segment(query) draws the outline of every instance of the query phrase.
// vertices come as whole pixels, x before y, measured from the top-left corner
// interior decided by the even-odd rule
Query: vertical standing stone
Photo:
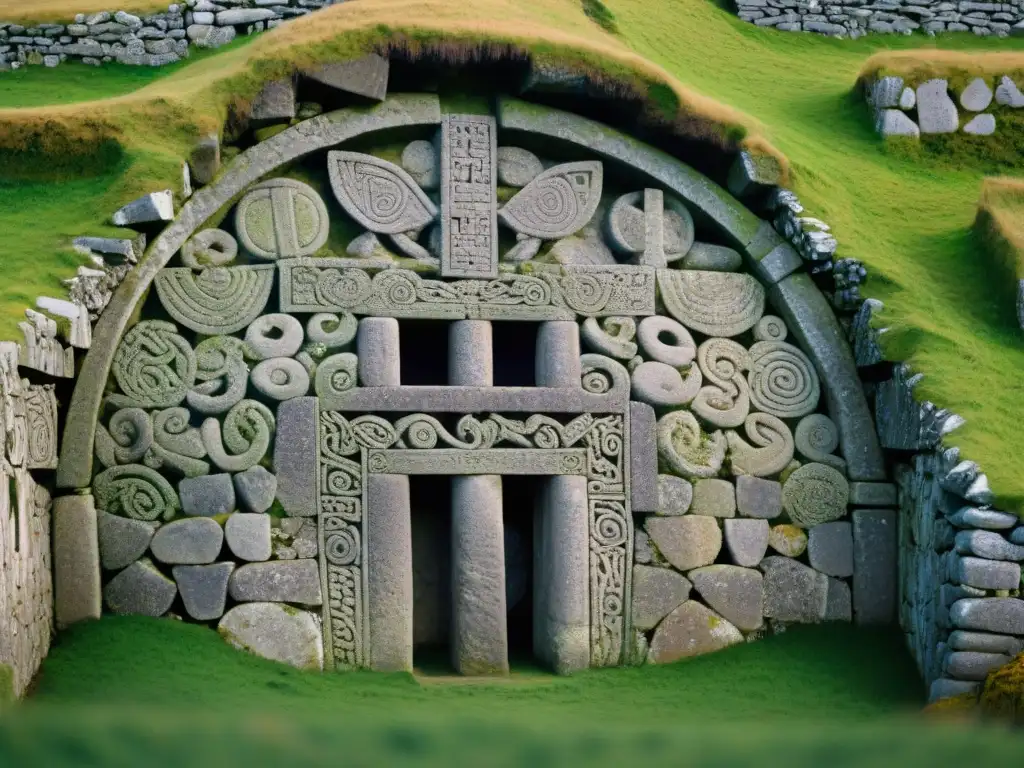
[[[853,604],[855,622],[860,625],[888,624],[895,620],[897,585],[897,545],[896,514],[894,510],[871,509],[856,509],[852,514],[854,551]]]
[[[477,115],[449,115],[444,116],[441,131],[441,169],[442,229],[441,272],[444,277],[494,278],[498,276],[498,251],[497,208],[495,174],[496,168],[496,125],[493,117]]]
[[[664,199],[662,190],[646,188],[644,194],[645,240],[643,252],[640,263],[645,266],[657,267],[662,268],[667,266],[664,244]]]
[[[372,669],[383,671],[411,671],[413,659],[413,600],[412,545],[409,480],[403,475],[369,474],[367,478],[367,504],[365,525],[369,631],[369,664]]]
[[[575,321],[549,321],[541,324],[537,334],[535,375],[536,385],[540,387],[577,388],[581,387],[581,372],[579,327]]]
[[[449,366],[448,383],[453,386],[493,386],[493,351],[492,328],[490,321],[482,320],[461,320],[452,323],[449,327]]]
[[[287,513],[294,517],[310,517],[317,514],[317,438],[318,402],[316,397],[300,397],[285,401],[278,405],[276,417],[276,432],[273,461],[277,480],[276,496]]]
[[[587,482],[584,476],[555,476],[546,478],[535,513],[534,536],[534,654],[561,675],[588,667],[590,663],[589,568],[589,524]]]
[[[99,548],[97,530],[97,515],[92,495],[72,495],[58,498],[54,501],[52,514],[53,524],[53,559],[55,602],[55,620],[58,627],[63,628],[83,620],[100,618],[102,607]]]
[[[400,386],[400,368],[399,325],[397,319],[368,317],[360,321],[357,333],[358,375],[360,385],[366,387]]]
[[[452,477],[452,592],[453,614],[452,651],[454,667],[463,675],[508,674],[507,629],[501,477],[496,475]]]
[[[652,407],[644,403],[630,402],[630,456],[631,474],[630,479],[631,509],[634,514],[644,512],[657,512],[659,504],[657,440],[656,429],[656,416]]]

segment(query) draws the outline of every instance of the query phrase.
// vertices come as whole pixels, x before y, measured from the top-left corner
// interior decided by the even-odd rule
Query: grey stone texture
[[[1011,657],[1003,654],[972,651],[953,651],[948,654],[945,661],[945,672],[952,677],[957,679],[975,681],[984,681],[989,672],[1002,666],[1010,661]]]
[[[256,513],[266,512],[272,505],[276,495],[277,487],[277,477],[263,467],[258,465],[233,476],[233,480],[236,497],[247,510]]]
[[[851,505],[870,507],[895,507],[897,503],[897,488],[895,484],[885,483],[851,482],[849,486],[849,500]]]
[[[494,360],[492,326],[489,320],[457,320],[449,326],[448,384],[454,386],[493,386]]]
[[[189,616],[198,621],[208,621],[219,618],[224,614],[229,578],[235,566],[231,561],[207,565],[196,565],[192,566],[180,565],[173,567],[172,573],[185,608]]]
[[[733,562],[737,565],[745,567],[756,567],[764,557],[769,543],[769,525],[768,520],[736,518],[723,520],[724,538],[726,548]]]
[[[948,647],[954,650],[999,654],[1003,654],[1013,657],[1024,651],[1024,639],[1002,634],[994,634],[961,630],[954,630],[950,635],[947,643]]]
[[[965,598],[955,601],[950,610],[950,618],[955,627],[962,629],[1014,635],[1024,635],[1024,601],[1016,598]]]
[[[241,565],[233,572],[229,581],[229,593],[232,599],[241,602],[282,602],[316,606],[322,604],[322,592],[318,565],[315,560],[303,560],[258,562]]]
[[[538,330],[536,346],[535,380],[538,387],[574,388],[580,386],[582,373],[580,361],[580,335],[578,323],[572,321],[549,321],[541,324]]]
[[[764,616],[781,622],[819,622],[826,616],[829,585],[828,577],[790,558],[778,556],[768,556],[760,563],[759,568],[764,574]]]
[[[279,80],[266,83],[252,104],[249,117],[252,122],[258,124],[265,124],[277,122],[286,122],[294,118],[296,114],[295,88],[292,80]],[[248,11],[224,12],[225,13],[236,13]]]
[[[468,675],[507,674],[508,670],[504,544],[502,520],[502,477],[493,475],[452,477],[452,661],[458,673]]]
[[[1013,80],[1009,77],[1004,75],[1001,78],[995,89],[995,100],[997,104],[1017,108],[1024,107],[1024,95]]]
[[[97,513],[92,495],[85,494],[60,497],[54,500],[52,513],[53,535],[54,618],[58,628],[64,628],[80,621],[100,618],[102,607],[99,548],[97,530]]]
[[[235,489],[230,474],[224,473],[182,479],[179,483],[178,489],[183,511],[186,515],[200,517],[210,517],[232,513],[235,509]]]
[[[741,516],[770,520],[776,518],[782,514],[782,485],[778,482],[748,475],[741,475],[736,478],[736,494],[737,508]]]
[[[841,579],[829,577],[826,604],[825,621],[852,621],[852,597],[850,587],[846,582]]]
[[[260,562],[269,560],[272,552],[271,529],[271,519],[269,515],[256,513],[237,513],[230,516],[225,523],[224,528],[225,540],[232,554],[238,559],[251,562]]]
[[[996,120],[994,115],[990,114],[978,114],[964,124],[962,131],[968,134],[985,136],[993,134],[996,129]]]
[[[970,507],[963,507],[948,517],[950,523],[961,528],[974,528],[997,531],[1011,529],[1019,522],[1019,518],[1013,514],[990,509]]]
[[[150,546],[153,556],[164,563],[193,565],[212,563],[218,556],[222,547],[224,536],[223,529],[214,521],[205,517],[197,517],[188,519],[178,520],[163,525],[155,534]]]
[[[159,192],[150,193],[127,204],[114,213],[112,217],[112,222],[115,226],[124,227],[130,227],[142,224],[171,221],[174,217],[174,209],[173,194],[169,189]]]
[[[964,109],[974,112],[980,112],[986,109],[992,101],[993,97],[993,90],[984,78],[976,77],[969,82],[962,90],[959,97],[959,102]]]
[[[735,250],[724,246],[695,242],[683,258],[681,263],[683,268],[707,271],[737,271],[741,269],[743,263],[741,254]]]
[[[411,671],[413,658],[413,584],[409,478],[403,475],[372,474],[367,477],[365,529],[367,556],[368,621],[370,645],[369,667],[381,671]]]
[[[930,687],[928,701],[932,703],[942,699],[967,694],[977,694],[980,688],[980,683],[976,682],[944,678],[940,678],[933,681]]]
[[[922,133],[930,134],[939,133],[951,133],[956,131],[959,125],[957,108],[948,93],[948,83],[945,79],[933,78],[917,86],[916,92],[917,100],[918,123]]]
[[[535,154],[522,148],[511,146],[502,146],[497,148],[497,172],[499,185],[522,188],[544,171],[544,165]]]
[[[674,567],[681,571],[686,571],[713,563],[721,549],[722,541],[722,534],[716,519],[703,516],[686,515],[677,517],[648,517],[644,524],[645,529],[660,552]]]
[[[97,531],[101,565],[106,570],[120,570],[143,556],[148,548],[155,530],[152,524],[142,521],[110,514],[100,511],[97,518]]]
[[[317,459],[317,435],[318,413],[317,398],[302,397],[282,402],[277,409],[277,429],[274,446],[273,464],[277,482],[276,497],[289,516],[308,517],[317,514],[316,497],[318,472]]]
[[[736,515],[736,496],[734,486],[729,481],[716,478],[698,479],[693,485],[693,497],[690,509],[690,514],[722,518],[730,518]]]
[[[319,624],[313,614],[275,603],[249,603],[233,607],[218,623],[218,631],[225,640],[235,647],[265,658],[303,669],[319,670],[323,668],[323,640]]]
[[[883,109],[877,113],[875,125],[876,131],[884,137],[897,136],[907,136],[916,138],[920,136],[920,128],[913,120],[902,111],[895,109]]]
[[[771,527],[768,537],[768,544],[775,552],[786,557],[796,558],[803,554],[807,550],[808,537],[806,532],[799,527],[789,524],[778,524]]]
[[[951,556],[950,561],[950,578],[965,585],[987,590],[1007,590],[1020,588],[1021,582],[1021,566],[1017,563],[990,560],[976,557],[961,557]]]
[[[197,185],[206,185],[212,181],[220,169],[221,159],[221,154],[219,136],[213,134],[201,138],[192,149],[189,159],[189,166],[191,170],[191,178]]]
[[[848,522],[840,521],[813,526],[808,533],[808,556],[810,565],[817,570],[834,577],[848,577],[854,574],[852,525]]]
[[[680,659],[716,651],[743,641],[743,635],[736,627],[715,612],[695,601],[689,599],[673,611],[661,622],[651,641],[648,659],[654,663],[669,663]]]
[[[631,509],[633,513],[654,512],[659,509],[659,483],[657,449],[656,416],[652,407],[644,403],[630,402],[630,483]]]
[[[106,604],[114,613],[153,616],[161,616],[169,610],[177,593],[175,582],[160,573],[150,561],[144,559],[135,562],[112,578],[107,584],[103,591]]]
[[[669,568],[635,565],[633,569],[632,602],[632,617],[633,627],[640,630],[653,629],[668,614],[688,599],[693,585],[687,578]]]
[[[371,54],[349,61],[327,64],[305,73],[306,77],[341,92],[363,97],[375,101],[383,101],[387,95],[389,76],[389,63],[387,59],[377,54]]]
[[[657,485],[658,501],[656,510],[659,515],[671,516],[686,514],[690,509],[693,498],[693,485],[688,481],[673,475],[659,474],[657,478]]]
[[[891,510],[867,509],[855,509],[851,516],[853,532],[854,560],[853,591],[853,606],[856,623],[863,625],[888,624],[895,619],[897,591],[897,546],[896,513]]]
[[[401,384],[400,345],[398,320],[391,318],[376,318],[368,317],[360,320],[357,336],[358,372],[360,384],[365,387],[397,386]]]
[[[992,531],[978,530],[963,530],[957,532],[955,536],[955,547],[958,554],[971,555],[992,560],[1002,560],[1016,562],[1024,561],[1024,546],[1011,543],[1000,534]]]
[[[763,578],[761,573],[755,570],[731,565],[712,565],[690,571],[688,575],[696,591],[709,606],[740,630],[750,631],[760,628],[763,622]]]

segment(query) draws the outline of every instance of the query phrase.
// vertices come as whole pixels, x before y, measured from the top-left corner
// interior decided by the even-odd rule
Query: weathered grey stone
[[[633,627],[642,630],[653,629],[668,614],[688,599],[692,585],[688,579],[671,569],[667,568],[636,565],[633,569],[632,614]]]
[[[304,366],[297,360],[286,357],[275,357],[263,361],[252,369],[249,379],[251,384],[259,393],[272,400],[285,401],[308,394],[310,387],[310,375]]]
[[[99,549],[102,567],[107,570],[118,570],[127,566],[144,555],[154,535],[154,527],[149,523],[106,513],[99,511],[97,521]]]
[[[826,614],[829,585],[828,577],[790,558],[777,556],[770,556],[763,559],[758,568],[764,573],[764,616],[783,622],[815,622],[823,620]]]
[[[78,237],[73,240],[73,246],[104,255],[118,256],[129,262],[133,263],[142,257],[146,246],[146,238],[144,234],[132,239],[105,238],[99,237]]]
[[[269,560],[272,551],[271,534],[271,520],[269,515],[263,514],[237,513],[230,516],[225,523],[224,532],[227,544],[234,556],[242,560],[253,562],[260,562]]]
[[[308,517],[317,514],[316,493],[318,472],[317,459],[317,425],[318,419],[317,398],[302,397],[283,402],[278,406],[277,419],[278,423],[274,451],[274,467],[277,479],[277,498],[289,516]]]
[[[219,11],[216,17],[217,24],[220,26],[236,26],[253,24],[275,18],[277,14],[273,10],[266,8],[240,8],[236,9]]]
[[[1014,563],[990,560],[974,557],[960,557],[952,556],[950,562],[950,578],[962,584],[988,590],[1015,589],[1020,588],[1021,567],[1018,563]]]
[[[537,156],[529,151],[518,147],[508,146],[503,146],[497,148],[497,161],[498,183],[503,186],[524,187],[545,170],[543,164]]]
[[[731,565],[713,565],[692,570],[688,575],[692,582],[694,588],[711,607],[740,630],[749,631],[757,629],[762,625],[763,595],[763,578],[761,573],[755,570]]]
[[[643,403],[630,402],[630,483],[631,509],[634,514],[644,512],[656,512],[659,508],[659,485],[656,430],[656,418],[653,408]]]
[[[277,489],[277,478],[262,466],[257,465],[233,476],[233,481],[237,499],[251,512],[262,513],[269,509],[273,503]]]
[[[978,114],[965,124],[962,129],[964,133],[985,136],[993,134],[996,128],[996,120],[993,114]]]
[[[223,543],[224,535],[221,526],[211,519],[203,517],[168,522],[156,531],[150,546],[153,556],[162,562],[169,564],[183,564],[190,565],[211,563],[218,557]]]
[[[794,523],[803,527],[811,527],[822,523],[834,521],[845,516],[849,499],[849,486],[842,473],[827,465],[815,463],[810,463],[799,468],[788,477],[782,488],[782,505]]]
[[[933,681],[930,687],[928,701],[932,703],[942,699],[957,696],[964,694],[977,694],[980,688],[981,683],[961,680],[954,680],[946,678],[940,678]]]
[[[884,137],[895,136],[903,136],[918,137],[920,133],[920,128],[910,117],[898,109],[884,109],[877,113],[875,127],[877,132]]]
[[[1003,654],[1013,657],[1020,653],[1024,648],[1024,639],[1000,634],[993,634],[960,630],[953,630],[947,642],[948,646],[954,650],[999,654]]]
[[[961,92],[959,99],[960,103],[963,108],[973,112],[980,112],[987,108],[993,99],[993,91],[985,79],[978,77],[974,77]]]
[[[378,318],[368,317],[360,320],[357,335],[358,369],[360,384],[364,387],[398,386],[400,382],[399,331],[398,321],[393,318]]]
[[[691,402],[699,392],[702,379],[699,368],[695,365],[691,366],[685,379],[678,369],[665,363],[651,361],[642,363],[633,369],[631,377],[631,395],[633,399],[658,407],[665,408],[677,407]]]
[[[301,348],[304,338],[302,324],[294,317],[281,313],[275,313],[262,316],[253,321],[246,330],[245,340],[253,354],[260,360],[291,357]]]
[[[208,565],[174,566],[172,572],[186,611],[196,621],[207,621],[220,618],[224,613],[229,577],[235,567],[235,563],[224,562]]]
[[[169,610],[177,593],[176,583],[159,572],[149,560],[143,559],[134,563],[116,575],[104,588],[103,593],[106,604],[115,613],[154,616],[161,616]]]
[[[634,533],[634,562],[642,564],[651,564],[654,560],[654,550],[648,535],[642,528],[635,528]]]
[[[220,143],[218,135],[212,134],[201,138],[194,147],[190,155],[189,162],[192,178],[198,185],[205,185],[211,183],[219,171],[221,162]]]
[[[769,524],[767,520],[757,519],[741,519],[728,519],[723,522],[725,545],[734,563],[740,566],[749,567],[755,567],[763,558],[767,550],[769,538]]]
[[[437,189],[440,183],[440,173],[436,147],[432,142],[425,140],[417,140],[409,143],[404,149],[401,156],[401,166],[423,190],[431,191]],[[376,238],[371,231],[364,235],[370,235],[376,242]],[[350,244],[349,253],[353,252]]]
[[[321,669],[323,665],[323,641],[319,625],[313,614],[274,603],[249,603],[232,608],[218,623],[218,632],[228,643],[241,650],[302,669]]]
[[[950,610],[950,617],[954,626],[963,629],[1015,635],[1024,635],[1024,601],[1016,598],[964,598],[955,602]]]
[[[889,75],[882,77],[872,83],[866,98],[872,106],[877,109],[896,107],[904,87],[904,81],[902,77]]]
[[[975,528],[989,530],[1008,530],[1018,523],[1019,519],[1016,515],[989,509],[969,507],[963,507],[948,517],[949,522],[958,527],[965,528]]]
[[[693,496],[693,485],[688,481],[673,475],[659,474],[657,478],[657,491],[658,495],[657,514],[670,516],[686,514],[691,507]]]
[[[648,517],[644,524],[645,529],[660,552],[678,570],[685,571],[713,563],[721,548],[722,542],[722,535],[717,521],[712,517],[686,515],[678,517]]]
[[[953,651],[946,656],[944,667],[947,674],[956,679],[976,681],[984,681],[989,672],[1006,664],[1012,659],[1009,655],[971,651]]]
[[[378,101],[382,101],[386,98],[389,78],[389,63],[387,59],[376,54],[369,55],[350,61],[327,64],[314,71],[305,73],[306,76],[318,82],[340,91]]]
[[[174,209],[173,194],[170,189],[158,192],[150,193],[124,206],[113,214],[112,221],[115,226],[130,226],[155,222],[170,221],[174,220]]]
[[[695,242],[683,258],[681,264],[682,268],[695,270],[733,272],[742,268],[742,257],[740,253],[729,247],[699,242]]]
[[[1009,535],[1010,542],[1017,545],[1024,545],[1024,524],[1014,529]]]
[[[874,424],[845,334],[827,301],[807,274],[790,275],[769,289],[769,298],[802,349],[808,354],[821,380],[829,384],[825,389],[829,414],[838,427],[841,441],[841,452],[847,463],[848,479],[864,481],[885,481],[885,467]]]
[[[817,570],[834,577],[850,577],[854,573],[852,528],[850,522],[831,522],[812,527],[809,532],[808,543],[808,553],[810,565]]]
[[[837,578],[829,577],[825,621],[852,621],[852,600],[850,586],[844,581]]]
[[[964,530],[956,533],[955,540],[956,551],[961,554],[972,555],[982,558],[1019,562],[1024,560],[1024,546],[1012,544],[999,534],[991,531],[977,530]]]
[[[712,652],[742,642],[744,637],[736,627],[711,610],[690,599],[678,607],[663,620],[654,634],[650,647],[648,658],[652,663],[669,663],[680,659]]]
[[[741,151],[737,155],[730,169],[727,182],[728,189],[734,195],[742,197],[763,191],[767,188],[777,186],[782,183],[782,172],[777,159],[769,155],[755,155],[747,151]]]
[[[622,360],[629,360],[635,357],[638,351],[638,345],[634,340],[637,328],[635,320],[631,317],[613,317],[605,318],[599,322],[597,318],[587,317],[581,327],[581,338],[587,348],[593,352]]]
[[[539,387],[573,388],[579,386],[582,373],[580,357],[580,341],[578,324],[571,321],[549,321],[541,324],[538,330],[535,360],[535,380]]]
[[[652,316],[642,319],[637,328],[637,339],[646,356],[656,361],[678,368],[690,365],[696,356],[697,346],[690,334],[683,325],[670,318],[659,316]]]
[[[995,100],[997,104],[1017,108],[1024,107],[1024,95],[1012,79],[1005,75],[1001,77],[995,91]]]
[[[223,473],[182,479],[179,483],[178,488],[183,511],[186,515],[209,517],[231,513],[235,508],[235,491],[230,474]]]
[[[259,258],[274,261],[280,259],[314,255],[326,242],[329,230],[329,213],[319,193],[307,184],[288,178],[274,178],[251,187],[235,208],[235,230],[239,240],[246,250]]]
[[[85,494],[60,497],[54,500],[52,512],[53,546],[54,619],[58,628],[64,628],[80,621],[100,618],[102,607],[100,568],[100,556],[97,533],[97,515],[93,495]]]
[[[237,256],[238,248],[237,242],[231,234],[219,229],[207,229],[200,232],[183,246],[181,250],[181,259],[183,264],[191,269],[200,270],[208,267],[225,266],[234,261]],[[263,311],[261,306],[258,311]]]
[[[806,532],[797,526],[788,524],[779,524],[771,527],[768,537],[768,545],[782,556],[797,558],[806,551],[808,539]]]
[[[916,94],[915,90],[905,86],[900,96],[899,105],[900,109],[907,110],[913,109],[916,105]]]
[[[948,94],[948,83],[945,79],[936,78],[925,81],[916,88],[917,100],[918,122],[922,133],[950,133],[956,131],[959,124],[956,106]]]
[[[232,599],[242,602],[287,602],[314,606],[322,604],[322,594],[318,567],[315,560],[304,560],[259,562],[245,564],[239,567],[232,573],[229,583],[229,593]]]
[[[782,514],[782,485],[778,482],[748,475],[741,475],[736,478],[736,492],[737,508],[740,514],[747,517],[766,519],[773,519]]]
[[[747,274],[690,270],[659,269],[658,274],[659,291],[667,312],[687,327],[713,337],[728,337],[735,336],[753,327],[764,313],[765,298],[764,289],[756,279]]]
[[[696,515],[703,515],[721,518],[730,518],[735,516],[736,510],[736,501],[734,487],[729,481],[715,478],[697,480],[694,485],[692,503],[690,507],[690,513]]]
[[[449,324],[448,352],[448,384],[454,386],[493,386],[494,368],[494,357],[492,327],[490,322],[485,320],[459,320]]]
[[[368,620],[370,638],[369,667],[382,671],[411,671],[413,659],[413,578],[409,483],[408,475],[370,474],[367,478],[365,524],[364,535],[367,541],[367,590],[369,603]]]
[[[859,506],[882,507],[897,506],[897,488],[895,484],[882,483],[852,482],[849,484],[850,492],[849,504]]]
[[[581,231],[581,236],[571,236],[560,239],[553,244],[548,253],[551,259],[560,264],[571,266],[614,266],[617,262],[611,251],[596,231],[588,227]]]
[[[895,619],[897,583],[897,543],[896,514],[893,510],[857,509],[852,514],[854,553],[853,598],[854,613],[857,624],[887,624]]]

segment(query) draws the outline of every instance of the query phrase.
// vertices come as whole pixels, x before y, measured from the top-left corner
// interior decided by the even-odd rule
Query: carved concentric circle
[[[326,242],[329,231],[329,213],[318,193],[308,185],[292,179],[280,178],[267,181],[253,187],[238,204],[235,219],[236,231],[243,246],[253,255],[270,260],[314,255]]]
[[[782,501],[783,507],[794,524],[802,527],[809,528],[819,524],[838,520],[846,514],[849,497],[849,485],[843,474],[831,467],[818,463],[811,463],[798,468],[786,481],[783,487]]]
[[[814,411],[818,403],[820,392],[819,380],[813,365],[804,353],[797,348],[785,342],[757,342],[749,349],[750,365],[748,376],[751,402],[756,408],[781,418],[798,418]]]

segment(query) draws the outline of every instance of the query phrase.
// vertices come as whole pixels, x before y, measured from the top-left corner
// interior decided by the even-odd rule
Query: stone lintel
[[[589,393],[581,388],[511,387],[386,386],[382,387],[361,387],[319,398],[321,411],[464,413],[489,412],[532,413],[622,413],[629,403],[629,391],[613,391],[602,394]]]
[[[371,451],[368,457],[368,473],[373,474],[424,475],[474,475],[478,474],[499,475],[586,475],[586,449],[498,449],[477,450],[445,449],[422,450],[418,449],[403,449]]]

